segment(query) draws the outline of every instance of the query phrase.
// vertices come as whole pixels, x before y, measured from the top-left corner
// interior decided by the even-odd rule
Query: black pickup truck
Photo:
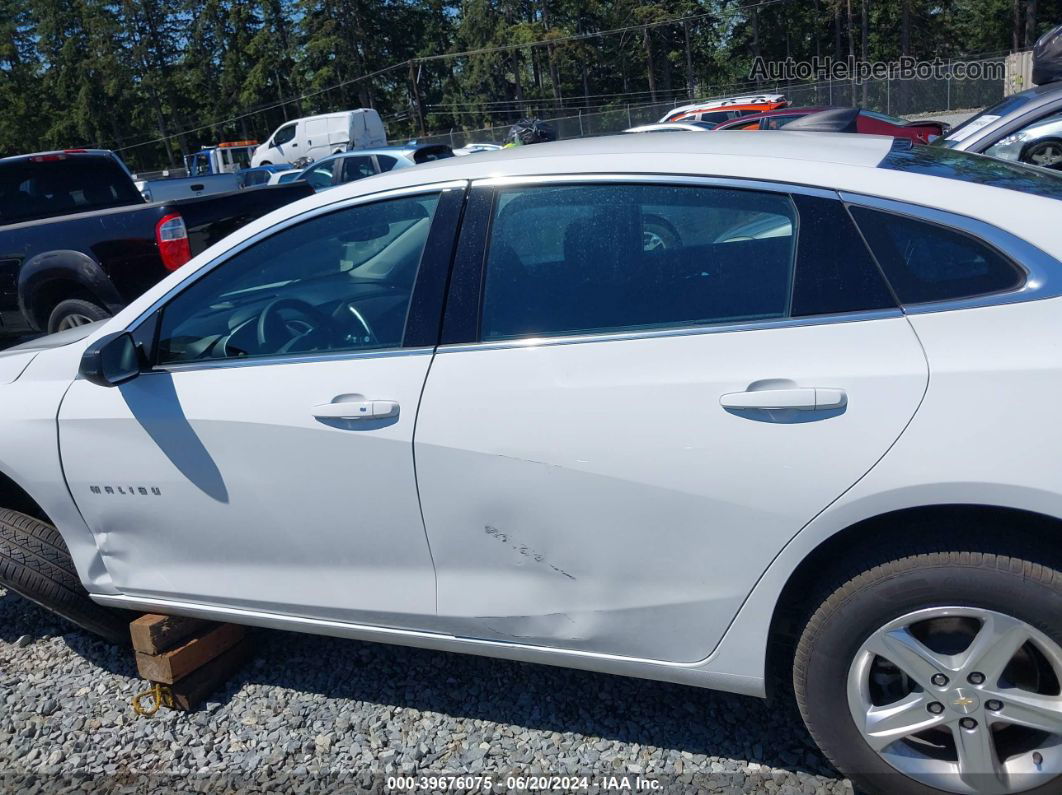
[[[280,206],[313,193],[311,185],[301,182],[161,203],[146,203],[120,158],[107,150],[69,150],[0,158],[0,334],[7,336],[43,331],[54,332],[108,317],[195,255],[234,230]]]

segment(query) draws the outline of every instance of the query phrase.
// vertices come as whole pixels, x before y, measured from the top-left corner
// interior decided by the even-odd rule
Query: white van
[[[287,123],[278,128],[267,141],[256,148],[251,161],[252,167],[283,163],[291,163],[303,157],[313,160],[335,153],[355,149],[388,145],[382,120],[376,110],[365,108],[301,118]]]

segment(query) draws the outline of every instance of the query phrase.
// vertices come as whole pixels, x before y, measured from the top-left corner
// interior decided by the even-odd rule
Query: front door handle
[[[728,409],[765,410],[797,409],[802,410],[824,410],[842,407],[846,404],[847,398],[844,390],[833,388],[809,388],[770,389],[739,392],[724,394],[720,399],[721,406]]]
[[[366,400],[359,400],[355,401],[346,401],[323,404],[313,407],[313,416],[322,419],[338,419],[351,420],[382,419],[396,416],[399,412],[399,405],[396,401]]]

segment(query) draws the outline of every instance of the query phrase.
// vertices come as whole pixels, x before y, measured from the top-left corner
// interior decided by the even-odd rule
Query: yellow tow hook
[[[148,717],[152,716],[163,706],[173,708],[174,704],[173,695],[170,686],[155,682],[151,688],[136,695],[132,698],[132,706],[137,715]],[[146,708],[143,704],[143,700],[151,698],[151,706]]]

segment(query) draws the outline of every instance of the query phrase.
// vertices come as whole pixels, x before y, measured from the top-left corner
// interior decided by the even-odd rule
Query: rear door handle
[[[337,419],[354,420],[379,419],[397,416],[399,412],[399,405],[396,401],[366,400],[346,401],[318,405],[313,408],[313,416],[322,419]]]
[[[833,388],[808,388],[771,389],[747,391],[724,394],[719,401],[724,408],[734,409],[771,410],[789,409],[810,410],[824,410],[844,406],[847,401],[845,390]]]

